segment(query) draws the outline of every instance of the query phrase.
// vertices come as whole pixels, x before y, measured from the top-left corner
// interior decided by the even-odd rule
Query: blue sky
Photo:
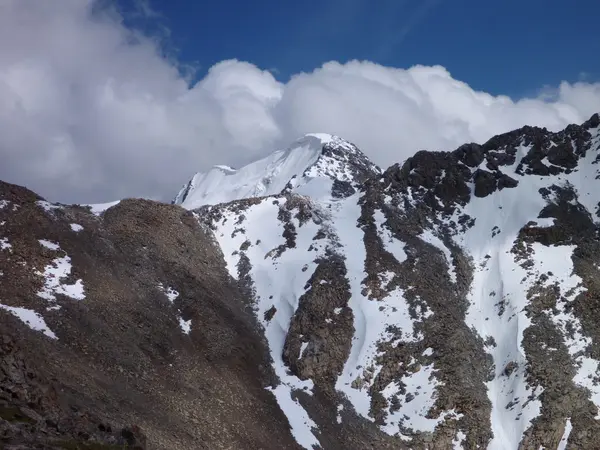
[[[600,46],[600,3],[596,0],[505,0],[498,2],[475,0],[307,0],[300,2],[269,0],[250,2],[243,0],[228,0],[193,2],[186,0],[148,0],[151,8],[161,15],[151,20],[131,22],[148,30],[158,30],[157,25],[169,29],[168,48],[176,51],[181,62],[197,67],[200,78],[213,63],[226,59],[235,58],[253,63],[264,69],[273,69],[277,78],[285,81],[294,73],[310,71],[327,61],[369,60],[388,66],[407,68],[416,64],[432,65],[439,64],[447,68],[455,78],[466,82],[473,88],[495,94],[505,94],[515,98],[534,95],[545,85],[555,86],[561,81],[598,81],[600,75]]]

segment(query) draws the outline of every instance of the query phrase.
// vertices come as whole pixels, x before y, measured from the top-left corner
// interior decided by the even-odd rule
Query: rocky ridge
[[[254,298],[254,308],[268,339],[274,366],[288,397],[299,400],[290,410],[280,398],[279,404],[289,418],[302,414],[306,420],[291,426],[303,447],[344,448],[403,448],[527,448],[596,448],[592,437],[597,433],[598,398],[595,312],[600,263],[597,259],[599,192],[599,120],[597,114],[581,126],[573,125],[558,133],[528,126],[493,138],[483,145],[467,144],[452,152],[419,152],[404,163],[367,177],[361,188],[342,196],[331,195],[331,180],[317,176],[296,192],[293,185],[276,195],[205,207],[197,212],[216,234],[232,276],[245,283]]]

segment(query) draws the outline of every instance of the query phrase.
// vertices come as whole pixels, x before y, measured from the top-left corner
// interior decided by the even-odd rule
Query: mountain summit
[[[534,450],[597,449],[600,424],[600,117],[596,114],[589,121],[557,132],[526,126],[480,144],[469,143],[449,152],[422,151],[382,172],[352,144],[330,135],[307,135],[288,148],[238,170],[221,166],[194,177],[174,200],[182,207],[141,200],[125,200],[108,208],[51,204],[25,189],[0,182],[0,445],[8,449],[112,448],[117,445],[143,449],[291,449]]]
[[[375,173],[379,173],[380,169],[372,163],[368,159],[356,146],[338,137],[327,134],[320,133],[306,135],[284,150],[277,151],[264,158],[247,165],[238,170],[223,165],[215,166],[207,173],[198,173],[185,185],[172,202],[181,205],[187,209],[194,209],[204,205],[209,205],[247,198],[280,194],[286,188],[296,191],[316,178],[326,178],[336,182],[335,190],[353,189]]]

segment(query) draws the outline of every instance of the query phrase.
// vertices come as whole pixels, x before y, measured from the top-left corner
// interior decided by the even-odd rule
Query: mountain
[[[263,388],[273,384],[267,349],[241,291],[230,281],[222,256],[210,232],[201,226],[194,214],[175,206],[144,200],[125,200],[113,205],[72,206],[51,204],[24,188],[0,182],[0,449],[208,449],[235,448],[298,449],[273,396]]]
[[[318,444],[325,448],[361,448],[376,441],[375,448],[401,448],[405,442],[412,448],[558,448],[568,441],[573,448],[595,448],[591,436],[600,431],[596,419],[600,399],[596,376],[599,354],[596,346],[599,267],[598,249],[599,167],[599,121],[597,115],[581,126],[570,126],[558,134],[530,126],[493,138],[483,145],[467,144],[452,152],[422,152],[380,174],[374,169],[359,190],[333,196],[333,178],[319,175],[303,180],[300,189],[200,208],[199,214],[215,233],[230,272],[253,296],[255,313],[264,328],[276,372],[281,380],[278,402],[290,420],[295,437],[306,449]]]
[[[284,150],[277,151],[262,159],[236,170],[230,167],[221,165],[216,166],[206,173],[197,173],[180,191],[172,203],[180,205],[188,209],[194,209],[201,206],[229,202],[235,200],[275,195],[287,188],[299,189],[315,178],[331,179],[335,182],[337,190],[352,189],[359,185],[375,172],[381,172],[356,146],[338,137],[322,133],[306,135]]]
[[[382,172],[354,145],[330,135],[307,135],[288,148],[238,170],[220,167],[193,177],[170,206],[143,200],[124,200],[112,206],[51,205],[23,188],[0,184],[0,293],[3,350],[0,371],[0,442],[22,449],[34,442],[52,443],[45,448],[75,448],[95,442],[111,445],[129,440],[140,448],[329,449],[596,449],[600,415],[600,116],[557,133],[529,126],[495,137],[482,144],[468,143],[451,152],[422,151]]]

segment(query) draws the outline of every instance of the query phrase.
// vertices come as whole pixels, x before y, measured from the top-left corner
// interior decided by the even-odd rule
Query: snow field
[[[600,388],[591,381],[600,363],[582,354],[590,340],[581,333],[581,323],[565,308],[582,290],[580,286],[581,280],[573,272],[572,256],[573,246],[546,246],[536,243],[532,245],[528,256],[534,263],[534,269],[524,270],[517,256],[511,250],[520,230],[530,221],[535,221],[538,226],[553,226],[554,218],[538,219],[538,214],[547,205],[538,190],[543,187],[571,185],[578,195],[577,201],[586,207],[596,222],[595,212],[600,200],[600,189],[592,189],[591,184],[598,174],[598,165],[592,164],[598,152],[591,149],[572,174],[542,177],[532,175],[520,176],[514,173],[518,162],[528,152],[528,147],[520,147],[514,165],[500,169],[520,182],[517,187],[496,192],[485,198],[472,197],[468,205],[455,214],[454,221],[464,212],[475,219],[475,225],[463,234],[456,235],[454,239],[474,261],[476,269],[469,297],[470,307],[466,318],[467,324],[476,329],[483,339],[492,337],[496,344],[485,347],[495,363],[495,378],[486,384],[492,407],[491,420],[494,437],[488,446],[489,450],[517,448],[532,420],[540,414],[541,402],[537,399],[543,390],[542,386],[529,386],[525,380],[526,356],[522,345],[523,333],[531,323],[525,310],[529,302],[527,292],[538,281],[541,274],[549,276],[545,285],[559,283],[562,296],[557,305],[559,314],[546,313],[563,333],[566,345],[579,367],[574,382],[589,389],[592,394],[592,400],[600,409]],[[516,368],[508,376],[503,372],[508,363],[516,363]],[[593,148],[598,149],[599,139],[597,129]],[[573,338],[567,332],[567,326],[574,330]]]
[[[170,303],[174,305],[174,301],[181,295],[174,288],[167,286],[166,288],[162,283],[158,283],[158,289],[164,293]],[[178,318],[179,324],[181,329],[184,334],[189,334],[191,330],[191,319],[186,321],[181,316],[178,312]]]
[[[275,257],[273,250],[286,242],[283,236],[284,226],[277,218],[280,206],[284,206],[286,199],[278,199],[279,205],[273,203],[274,198],[265,199],[243,212],[247,219],[236,225],[237,217],[233,214],[227,215],[219,225],[216,235],[224,254],[228,269],[232,277],[238,278],[237,264],[240,258],[240,246],[248,240],[251,244],[246,253],[253,265],[250,271],[255,291],[255,314],[265,331],[265,335],[268,341],[274,369],[281,383],[272,390],[282,411],[286,414],[292,428],[292,433],[299,444],[309,450],[320,445],[313,432],[317,427],[299,402],[293,398],[293,390],[302,390],[312,395],[313,381],[303,381],[289,373],[282,358],[284,345],[291,319],[297,309],[299,298],[305,293],[305,285],[316,268],[315,253],[307,251],[319,229],[311,220],[300,227],[297,219],[292,218],[297,232],[295,248],[287,249],[279,257]],[[271,320],[265,320],[265,313],[274,306],[277,311]],[[244,231],[235,231],[243,227]]]

